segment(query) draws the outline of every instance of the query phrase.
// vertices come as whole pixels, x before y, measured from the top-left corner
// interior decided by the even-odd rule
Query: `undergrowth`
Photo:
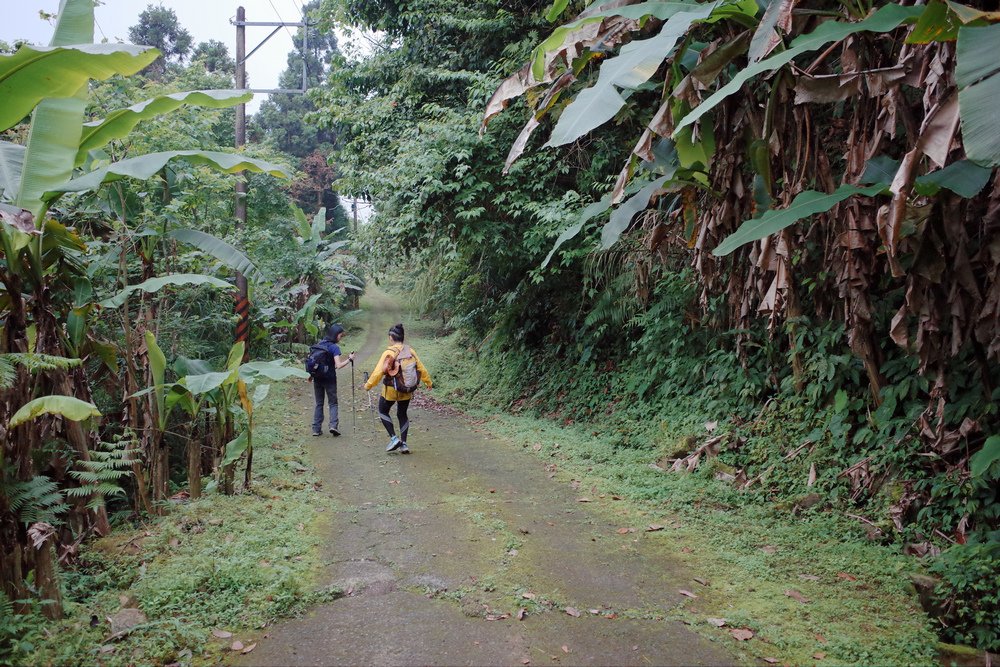
[[[77,561],[61,571],[66,620],[46,622],[37,607],[32,614],[13,616],[9,607],[0,608],[0,643],[7,647],[0,664],[35,665],[101,664],[107,666],[141,664],[217,664],[236,639],[249,646],[253,637],[277,618],[298,614],[312,604],[335,597],[336,591],[313,588],[317,538],[310,526],[317,516],[314,473],[301,440],[285,435],[296,430],[284,392],[274,390],[262,409],[255,434],[254,477],[252,491],[229,497],[211,493],[194,502],[172,505],[166,515],[134,528],[118,526],[112,536],[83,544]],[[124,608],[139,608],[146,620],[130,630],[116,633],[111,621]],[[232,637],[214,637],[213,630]]]

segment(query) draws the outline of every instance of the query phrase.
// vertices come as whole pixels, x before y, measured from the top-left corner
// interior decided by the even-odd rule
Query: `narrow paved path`
[[[543,462],[521,449],[480,434],[470,420],[433,404],[424,394],[411,407],[410,455],[385,454],[386,433],[374,423],[364,391],[357,391],[357,433],[352,430],[350,375],[344,372],[340,385],[342,438],[311,438],[313,455],[324,482],[324,584],[338,586],[346,595],[300,618],[274,625],[252,653],[242,658],[242,665],[682,665],[731,664],[734,657],[679,623],[661,619],[680,602],[678,590],[690,586],[690,577],[668,554],[668,536],[658,533],[617,534],[610,517],[578,500],[583,493],[553,480]],[[376,292],[367,300],[371,321],[369,338],[359,352],[356,380],[383,349],[385,331],[398,317],[392,300]],[[306,439],[312,403],[310,386],[297,389],[295,401]],[[357,341],[345,340],[345,350],[354,348]]]

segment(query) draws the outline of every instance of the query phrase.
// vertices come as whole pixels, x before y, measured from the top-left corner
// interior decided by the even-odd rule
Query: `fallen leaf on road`
[[[623,528],[618,528],[616,532],[619,534],[624,535],[634,531],[634,529],[625,527],[621,527]]]
[[[526,609],[524,608],[520,608],[517,613],[516,615],[516,619],[520,621],[521,620],[522,620],[526,617],[527,613]]]
[[[837,573],[838,578],[848,581],[856,581],[857,577],[844,572]]]
[[[580,617],[581,613],[573,607],[567,607],[563,610],[569,615],[575,617]]]
[[[706,579],[699,577],[693,577],[693,580],[697,583],[701,584],[703,586],[709,586],[709,581]]]
[[[651,524],[646,528],[646,532],[655,532],[660,531],[665,529],[665,525],[655,524]]]
[[[727,622],[726,619],[720,618],[709,618],[705,620],[710,624],[720,628],[725,626]]]
[[[570,653],[570,650],[567,645],[562,645],[561,648],[564,653]]]
[[[489,493],[493,494],[494,492],[495,494],[496,490],[495,488],[491,488],[490,490],[489,488]]]
[[[257,644],[253,643],[244,648],[242,652],[243,654],[247,654],[251,652],[256,648]]]
[[[232,633],[224,630],[214,629],[210,633],[215,637],[221,639],[226,639],[232,637]]]
[[[531,663],[530,659],[526,658],[521,661],[522,666],[523,665],[530,665]]]
[[[778,659],[771,657],[764,657],[763,660],[768,663],[771,664],[775,664],[779,662]]]
[[[783,594],[803,604],[807,604],[811,601],[800,592],[793,589],[788,589]]]
[[[244,645],[238,640],[233,642],[231,646],[231,650],[235,652],[244,650]]]
[[[818,641],[823,644],[827,643],[827,639],[821,634],[818,633],[814,635],[817,641]]]
[[[682,595],[693,599],[697,599],[698,597],[697,595],[689,591],[684,589],[680,589],[679,592]]]
[[[734,628],[730,630],[731,636],[738,641],[745,641],[751,639],[755,636],[751,630],[747,628]]]
[[[584,503],[589,503],[593,500],[587,497],[582,497],[577,499],[577,502]]]
[[[812,657],[817,660],[821,660],[825,658],[827,654],[820,652],[816,652]]]
[[[529,592],[527,592],[522,594],[522,598],[530,600],[533,600],[537,598],[536,594]]]
[[[391,485],[395,484],[396,485],[400,484],[399,480],[390,480],[388,483]]]

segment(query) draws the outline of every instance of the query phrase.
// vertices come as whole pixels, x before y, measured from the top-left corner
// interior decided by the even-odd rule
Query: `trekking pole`
[[[356,395],[354,364],[354,360],[351,358],[352,376],[352,414],[353,432],[356,436]]]
[[[367,392],[369,407],[369,412],[371,413],[373,424],[373,436],[377,436],[378,432],[377,424],[375,414],[375,412],[372,401],[372,393],[369,389]],[[366,370],[364,373],[364,380],[366,384],[369,378],[369,375]]]

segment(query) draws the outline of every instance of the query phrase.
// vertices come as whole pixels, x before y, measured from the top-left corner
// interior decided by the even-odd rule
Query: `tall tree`
[[[230,75],[235,74],[235,61],[230,55],[227,47],[223,42],[216,40],[198,43],[192,53],[191,60],[192,64],[201,63],[207,71],[213,73],[217,72]]]
[[[175,10],[163,6],[150,4],[139,16],[139,23],[129,28],[129,38],[132,43],[155,47],[163,56],[151,65],[146,73],[155,78],[161,78],[170,62],[181,63],[189,52],[192,44],[192,38],[189,32],[180,25]]]

